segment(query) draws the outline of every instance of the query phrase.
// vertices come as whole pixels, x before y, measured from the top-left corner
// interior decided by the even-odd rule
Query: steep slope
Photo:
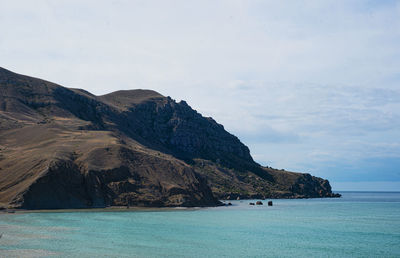
[[[259,170],[259,165],[254,162],[250,154],[248,147],[241,143],[239,139],[225,131],[223,126],[217,123],[211,118],[205,118],[195,111],[184,101],[177,103],[169,97],[164,97],[152,91],[137,90],[112,93],[98,98],[113,106],[118,108],[120,120],[118,122],[118,130],[134,137],[142,139],[153,148],[168,152],[179,158],[191,163],[195,157],[213,161],[217,161],[228,167],[234,167],[240,169],[248,169],[256,171],[263,175]],[[133,97],[137,95],[141,97]]]
[[[204,179],[194,172],[190,166],[172,156],[149,149],[129,137],[121,136],[118,131],[113,131],[114,125],[108,119],[119,121],[119,117],[115,110],[84,91],[65,88],[48,82],[12,73],[2,68],[0,75],[0,117],[1,121],[0,142],[0,202],[6,205],[10,204],[15,207],[30,208],[67,208],[102,207],[114,205],[163,206],[216,206],[218,202],[213,196]]]
[[[178,103],[153,91],[145,90],[119,91],[102,96],[95,96],[83,90],[66,88],[50,82],[13,73],[0,67],[0,201],[3,205],[33,209],[40,208],[72,208],[116,206],[121,205],[156,206],[212,206],[220,204],[216,198],[249,197],[326,197],[333,196],[328,182],[305,174],[284,172],[264,168],[253,161],[248,148],[211,118],[204,118],[183,101]]]

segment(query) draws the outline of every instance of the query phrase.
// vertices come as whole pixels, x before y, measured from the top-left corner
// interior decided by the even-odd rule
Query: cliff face
[[[216,198],[249,197],[326,197],[333,196],[328,181],[305,174],[285,172],[264,168],[253,161],[248,148],[211,118],[204,118],[183,101],[178,103],[153,91],[145,90],[120,91],[102,96],[95,96],[83,90],[66,88],[46,81],[17,74],[0,68],[0,205],[32,209],[43,208],[76,208],[126,205],[145,206],[212,206],[220,204]]]
[[[192,164],[194,158],[200,158],[220,163],[225,166],[241,169],[256,169],[260,166],[253,161],[248,148],[235,136],[224,130],[224,127],[216,122],[211,118],[206,118],[202,116],[194,110],[184,101],[177,103],[169,97],[158,96],[141,102],[133,101],[129,103],[125,100],[123,108],[118,101],[121,95],[126,95],[126,92],[116,92],[98,98],[109,104],[118,110],[118,122],[113,117],[115,123],[118,124],[118,130],[136,139],[142,139],[142,142],[152,148],[169,153]],[[144,95],[155,96],[155,92],[149,91],[137,90],[127,93],[133,95],[137,94]]]
[[[13,200],[13,205],[28,209],[43,208],[47,209],[60,208],[75,208],[121,206],[205,206],[216,205],[217,203],[204,179],[195,174],[191,168],[177,162],[153,157],[121,147],[113,147],[111,148],[100,148],[95,150],[82,160],[76,161],[69,159],[55,160],[47,167],[45,172],[22,194]],[[107,160],[101,160],[101,168],[97,157],[107,156]],[[91,156],[95,156],[95,160],[91,160]]]

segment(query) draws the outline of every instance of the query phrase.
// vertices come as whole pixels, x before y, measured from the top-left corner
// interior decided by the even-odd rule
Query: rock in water
[[[256,205],[262,205],[264,204],[260,201],[258,201],[257,200]]]

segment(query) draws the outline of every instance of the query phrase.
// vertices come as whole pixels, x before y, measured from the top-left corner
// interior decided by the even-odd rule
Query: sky
[[[205,116],[211,116],[248,146],[254,159],[262,165],[308,173],[329,179],[334,190],[400,191],[400,1],[317,0],[303,1],[234,0],[172,1],[82,1],[66,0],[50,1],[38,0],[32,1],[0,0],[0,66],[15,72],[45,79],[67,87],[82,88],[99,95],[122,89],[153,89],[178,101],[186,100],[190,106]]]

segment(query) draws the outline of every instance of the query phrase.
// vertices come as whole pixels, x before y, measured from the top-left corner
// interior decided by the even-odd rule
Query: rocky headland
[[[188,207],[221,205],[217,199],[338,197],[332,191],[328,181],[308,174],[290,172],[261,166],[252,159],[249,149],[235,136],[229,133],[219,124],[211,118],[204,117],[193,109],[184,101],[177,102],[154,91],[144,90],[119,91],[101,96],[96,96],[84,90],[68,88],[43,80],[22,75],[0,68],[0,206],[13,208],[36,209],[97,208],[112,206]]]

